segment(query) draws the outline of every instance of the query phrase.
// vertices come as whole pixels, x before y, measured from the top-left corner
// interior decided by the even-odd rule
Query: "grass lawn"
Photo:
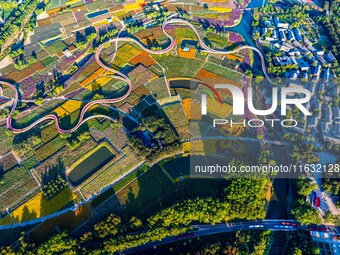
[[[11,217],[13,218],[15,222],[23,222],[42,217],[59,211],[69,204],[75,199],[76,199],[76,195],[72,191],[71,189],[67,187],[62,191],[54,197],[48,201],[42,194],[43,193],[38,193],[36,196],[29,200],[24,204],[19,207],[11,213]]]

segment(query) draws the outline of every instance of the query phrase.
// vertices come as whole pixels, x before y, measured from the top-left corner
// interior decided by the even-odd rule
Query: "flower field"
[[[96,79],[105,72],[105,69],[101,67],[95,71],[91,74],[79,84],[83,87],[84,87],[88,85]]]
[[[127,144],[128,140],[128,138],[126,132],[123,128],[119,127],[117,128],[108,128],[104,133],[105,137],[107,137],[114,145],[120,149],[121,149]]]
[[[31,75],[32,75],[37,72],[44,70],[45,67],[39,62],[38,61],[33,64],[19,71],[20,70],[16,70],[4,76],[6,79],[10,79],[18,82]]]
[[[212,66],[210,69],[211,70],[202,69],[197,73],[196,78],[200,80],[204,83],[212,86],[215,84],[232,84],[241,87],[240,83],[238,82],[241,80],[231,80],[231,78],[225,77],[222,76],[213,72],[214,70]]]
[[[197,49],[190,48],[189,51],[183,51],[182,47],[178,47],[178,53],[181,58],[195,58],[196,50]]]
[[[128,12],[133,10],[137,10],[141,9],[141,7],[139,3],[130,3],[132,4],[128,4],[124,6],[124,9]]]
[[[10,216],[6,215],[8,216],[6,216],[1,219],[0,220],[0,225],[8,225],[13,223],[10,218]]]
[[[201,108],[200,104],[196,101],[193,100],[189,98],[185,98],[187,99],[183,99],[182,102],[183,108],[188,119],[189,120],[201,120]]]
[[[113,64],[119,67],[120,67],[124,66],[127,62],[141,52],[140,51],[140,50],[128,43],[126,43],[120,47],[118,51],[115,59]]]
[[[242,74],[233,70],[219,66],[215,64],[209,62],[204,65],[204,69],[229,79],[233,81],[238,82],[242,79]]]
[[[60,117],[65,117],[65,116],[70,114],[81,108],[82,104],[82,102],[81,101],[73,100],[68,100],[63,104],[55,109],[54,112]]]
[[[197,40],[197,37],[193,30],[190,28],[177,28],[175,29],[176,33],[176,43],[180,45],[183,39],[192,40]]]
[[[57,212],[62,209],[76,199],[77,197],[70,188],[66,188],[54,197],[52,199],[48,200],[44,197],[42,193],[38,193],[36,196],[29,200],[24,204],[19,207],[11,213],[11,216],[15,222],[23,222],[38,218]]]
[[[70,231],[74,230],[78,226],[83,223],[92,215],[92,211],[89,205],[80,206],[76,211],[68,212],[52,219],[50,219],[40,224],[31,231],[29,235],[34,241],[38,242],[45,241],[49,233],[57,226],[63,229]]]
[[[165,113],[172,124],[175,128],[179,127],[186,126],[189,124],[181,102],[177,102],[177,103],[170,104],[163,107],[162,108]]]
[[[133,65],[136,65],[140,63],[141,64],[146,67],[152,66],[153,65],[157,63],[155,61],[147,52],[143,51],[128,61]]]
[[[220,13],[229,12],[227,13],[232,12],[233,9],[232,8],[222,7],[213,7],[209,8],[210,10],[215,11]]]

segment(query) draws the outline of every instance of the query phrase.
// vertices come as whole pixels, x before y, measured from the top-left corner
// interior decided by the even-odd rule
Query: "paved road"
[[[233,140],[240,141],[259,142],[265,142],[269,144],[276,145],[288,146],[291,145],[290,143],[282,141],[266,140],[268,139],[260,140],[255,138],[243,137],[224,136],[206,136],[202,137],[193,138],[189,139],[192,141],[205,140],[211,140],[215,139],[222,140]]]
[[[162,241],[152,242],[146,244],[135,248],[129,249],[121,254],[130,254],[147,249],[151,249],[158,246],[175,242],[181,240],[189,239],[195,237],[199,237],[216,234],[239,231],[240,230],[260,230],[283,231],[283,232],[290,231],[303,230],[307,231],[311,229],[306,226],[302,226],[298,224],[295,220],[284,220],[277,219],[273,220],[251,221],[246,222],[232,223],[212,225],[192,225],[196,230],[190,233],[172,237],[165,238]],[[328,226],[322,226],[323,230],[332,233],[340,233],[340,227]]]

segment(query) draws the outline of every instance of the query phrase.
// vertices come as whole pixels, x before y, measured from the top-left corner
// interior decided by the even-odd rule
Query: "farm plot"
[[[2,168],[3,172],[6,172],[10,170],[15,167],[18,163],[15,157],[12,152],[9,152],[9,153],[0,158],[0,167]]]
[[[58,41],[44,48],[49,52],[49,53],[51,56],[56,55],[60,57],[63,55],[63,49],[64,51],[67,47],[67,45],[62,41]]]
[[[209,62],[205,64],[203,68],[206,70],[222,76],[231,80],[238,82],[242,79],[242,74],[233,70],[211,63],[210,64]]]
[[[190,78],[195,77],[198,72],[200,69],[203,63],[204,62],[196,59],[175,57],[170,55],[169,56],[161,55],[153,55],[153,56],[160,64],[161,65],[166,68],[166,75],[168,79],[173,78],[177,78],[181,77]]]
[[[123,67],[127,62],[141,52],[140,51],[140,50],[128,43],[125,43],[118,49],[116,57],[113,64],[116,66],[121,67]]]
[[[129,146],[125,146],[122,150],[125,155],[118,160],[117,160],[110,166],[106,169],[102,171],[99,175],[81,188],[81,192],[87,197],[89,197],[93,194],[100,191],[105,187],[117,180],[129,171],[141,163],[140,159],[133,151]]]
[[[4,211],[8,207],[18,200],[21,199],[31,191],[39,186],[35,180],[32,175],[27,172],[24,167],[17,167],[7,172],[3,176],[4,184],[0,188],[0,211]]]
[[[59,159],[61,159],[66,168],[67,167],[68,167],[84,155],[89,151],[97,146],[98,144],[91,138],[85,142],[80,146],[72,150],[67,147],[66,147],[47,159],[38,166],[35,169],[39,176],[40,175],[44,172],[46,167],[57,164]]]
[[[166,115],[169,120],[174,127],[181,140],[184,140],[189,138],[190,131],[189,126],[189,122],[186,115],[183,107],[181,102],[176,102],[168,104],[167,104],[162,107],[162,108]]]
[[[104,133],[105,137],[107,137],[114,145],[120,149],[121,149],[126,145],[128,141],[128,137],[126,132],[122,127],[118,127],[116,128],[108,128]]]
[[[44,145],[35,151],[35,153],[40,161],[43,161],[63,148],[66,144],[65,140],[57,136],[56,138],[49,142]]]
[[[42,193],[38,193],[36,196],[29,200],[24,204],[19,207],[12,212],[11,211],[11,216],[15,222],[23,222],[42,217],[59,211],[64,208],[73,204],[73,202],[77,197],[70,188],[66,187],[65,189],[52,198],[53,199],[48,200],[44,197]]]
[[[20,70],[16,70],[4,76],[5,78],[13,80],[18,82],[31,75],[37,72],[44,70],[45,67],[39,62],[38,61],[33,64],[19,71]]]
[[[48,142],[54,138],[59,134],[54,124],[51,124],[41,130],[41,138],[43,143],[47,143]]]

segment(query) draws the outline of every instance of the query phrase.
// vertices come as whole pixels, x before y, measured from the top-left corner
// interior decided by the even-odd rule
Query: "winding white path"
[[[19,95],[17,88],[13,84],[4,81],[0,81],[0,84],[10,87],[15,93],[13,104],[8,117],[7,118],[7,128],[13,131],[13,133],[22,133],[27,131],[47,120],[53,120],[59,133],[71,133],[75,131],[83,124],[93,118],[101,117],[113,120],[109,117],[104,115],[95,115],[85,118],[84,117],[87,111],[93,106],[97,104],[111,104],[119,102],[127,98],[132,90],[132,83],[128,76],[104,64],[100,58],[100,54],[101,52],[107,44],[107,42],[101,45],[100,45],[96,52],[95,57],[97,63],[106,70],[116,74],[114,77],[127,83],[128,87],[126,94],[121,97],[114,99],[108,99],[96,100],[86,104],[82,110],[77,124],[73,128],[66,130],[61,128],[59,124],[59,118],[54,114],[50,114],[36,121],[27,127],[19,129],[13,127],[12,124],[13,113],[18,105]],[[170,39],[170,44],[167,48],[160,50],[152,50],[148,48],[136,39],[128,37],[120,37],[121,31],[118,34],[117,38],[111,39],[109,43],[115,43],[116,49],[111,62],[115,59],[118,48],[118,42],[128,42],[136,44],[145,51],[151,54],[163,54],[172,50],[175,45],[175,41],[166,31],[166,26],[172,24],[189,26],[195,33],[201,46],[206,53],[223,54],[233,54],[245,49],[249,49],[255,51],[260,56],[263,72],[268,81],[272,83],[271,79],[267,72],[266,68],[265,59],[261,51],[254,47],[250,46],[243,46],[231,51],[213,49],[207,46],[200,36],[196,28],[189,22],[183,19],[178,18],[174,18],[177,14],[169,16],[170,17],[162,23],[162,31]]]

